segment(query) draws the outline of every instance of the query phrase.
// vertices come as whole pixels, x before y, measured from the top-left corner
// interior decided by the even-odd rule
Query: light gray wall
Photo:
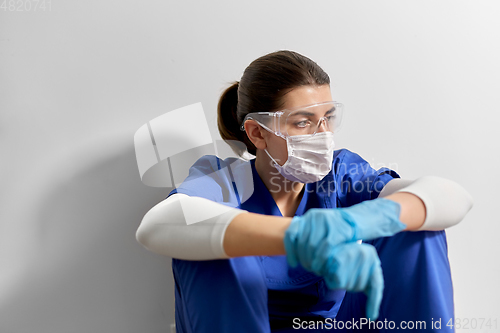
[[[458,181],[474,196],[475,206],[462,223],[448,231],[449,255],[452,267],[457,318],[498,318],[500,310],[497,299],[500,294],[497,234],[500,230],[497,213],[500,182],[498,176],[500,81],[500,4],[495,1],[247,1],[52,1],[46,9],[28,10],[27,0],[0,9],[0,201],[0,332],[62,333],[67,332],[168,332],[173,319],[173,289],[169,258],[151,254],[134,241],[135,231],[144,213],[168,194],[168,189],[148,188],[140,182],[133,147],[133,133],[146,122],[170,110],[202,101],[213,138],[218,139],[215,110],[218,97],[227,83],[239,79],[245,67],[258,56],[280,49],[292,49],[314,59],[331,75],[334,98],[346,105],[345,123],[337,138],[337,146],[352,149],[377,167],[389,165],[407,179],[431,174]]]

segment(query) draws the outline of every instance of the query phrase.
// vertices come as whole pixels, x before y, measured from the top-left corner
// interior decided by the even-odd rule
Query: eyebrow
[[[307,116],[313,116],[316,114],[311,112],[305,111],[296,111],[295,114]],[[324,116],[328,115],[332,113],[336,110],[335,107],[333,107],[325,113]]]
[[[333,107],[325,113],[325,116],[330,114],[334,112],[336,109],[337,108]]]

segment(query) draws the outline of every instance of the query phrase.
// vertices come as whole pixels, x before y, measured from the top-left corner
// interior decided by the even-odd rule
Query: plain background
[[[143,215],[170,191],[141,184],[134,153],[133,136],[138,127],[170,110],[201,101],[214,139],[218,138],[215,109],[219,94],[229,83],[240,78],[245,67],[258,56],[280,49],[292,49],[313,59],[330,74],[334,99],[345,104],[344,126],[336,138],[337,145],[358,153],[377,168],[385,164],[410,179],[425,175],[443,176],[462,184],[473,196],[476,204],[460,225],[447,230],[455,294],[456,318],[494,318],[500,326],[498,238],[499,141],[498,129],[500,97],[500,4],[496,1],[182,1],[58,1],[46,2],[46,10],[27,10],[29,0],[17,1],[14,7],[2,0],[0,12],[0,268],[0,332],[74,333],[99,332],[168,332],[173,319],[172,278],[169,258],[150,253],[135,242],[135,232]]]

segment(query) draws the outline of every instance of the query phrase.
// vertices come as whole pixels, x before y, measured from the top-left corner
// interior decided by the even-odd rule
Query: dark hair
[[[222,93],[218,105],[218,127],[221,137],[240,155],[245,151],[233,143],[239,141],[244,143],[249,153],[256,155],[256,148],[247,136],[245,132],[240,130],[241,123],[247,114],[253,112],[270,112],[279,110],[284,104],[283,97],[294,88],[309,85],[321,85],[330,84],[329,76],[312,60],[295,52],[283,50],[265,55],[255,60],[246,68],[240,81],[234,83]]]

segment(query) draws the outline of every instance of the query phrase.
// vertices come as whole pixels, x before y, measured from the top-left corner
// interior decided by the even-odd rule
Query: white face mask
[[[334,146],[333,133],[328,131],[316,133],[315,135],[300,135],[287,137],[288,160],[281,167],[273,158],[265,148],[265,151],[274,163],[274,167],[279,171],[282,176],[292,181],[304,183],[310,183],[318,181],[324,178],[331,170],[332,166]]]

